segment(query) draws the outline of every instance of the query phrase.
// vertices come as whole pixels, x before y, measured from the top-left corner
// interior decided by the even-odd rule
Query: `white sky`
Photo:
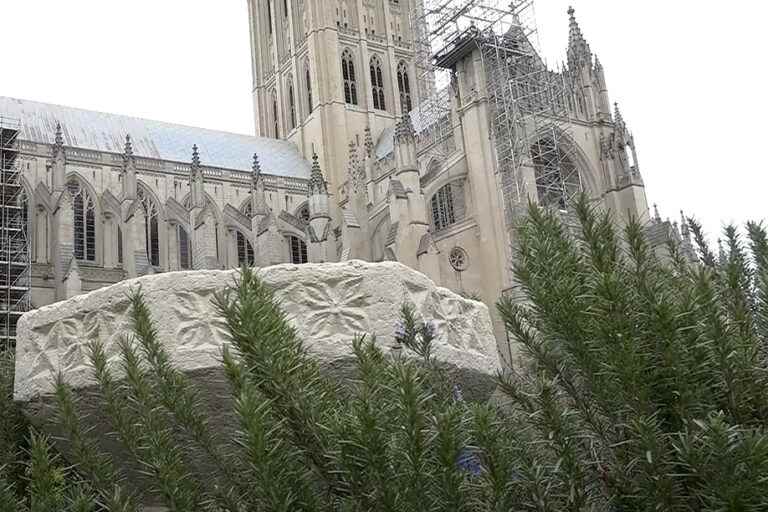
[[[762,157],[768,113],[766,57],[768,49],[768,1],[732,0],[728,3],[703,0],[538,0],[536,5],[541,45],[549,63],[564,59],[568,30],[567,6],[573,4],[584,35],[604,65],[612,101],[618,101],[635,138],[650,203],[658,203],[663,216],[678,218],[680,208],[701,218],[710,231],[718,230],[722,222],[768,218],[768,167]],[[253,133],[247,12],[245,0],[0,0],[0,21],[4,49],[0,66],[0,95],[243,133]]]

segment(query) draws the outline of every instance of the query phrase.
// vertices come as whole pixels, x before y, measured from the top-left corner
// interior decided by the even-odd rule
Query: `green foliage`
[[[598,212],[582,198],[576,210],[582,230],[578,237],[571,236],[555,214],[532,207],[519,235],[520,249],[514,272],[527,303],[502,299],[498,311],[523,351],[523,365],[504,376],[503,387],[510,399],[510,421],[534,446],[527,471],[537,476],[536,485],[525,491],[534,496],[542,489],[549,491],[537,510],[763,510],[768,489],[768,432],[768,362],[766,358],[766,263],[768,256],[765,230],[757,224],[748,225],[748,244],[734,227],[726,228],[724,257],[716,258],[707,245],[701,227],[690,219],[702,265],[687,264],[675,243],[668,248],[669,261],[662,261],[648,245],[642,226],[632,220],[618,238],[614,233],[614,223],[609,214]]]
[[[58,454],[47,437],[29,429],[10,400],[0,402],[4,468],[0,473],[0,511],[133,511],[150,495],[173,511],[414,511],[614,511],[763,510],[768,488],[768,350],[768,240],[764,227],[749,223],[745,240],[736,229],[726,228],[723,253],[718,257],[707,246],[701,227],[691,219],[690,226],[699,247],[700,265],[688,262],[683,248],[671,243],[662,259],[647,243],[642,225],[631,221],[619,236],[612,219],[581,200],[576,210],[581,229],[575,237],[553,213],[532,207],[519,231],[515,275],[525,301],[500,300],[499,312],[521,353],[516,365],[499,376],[500,401],[490,405],[467,402],[433,357],[434,325],[406,304],[395,332],[396,345],[386,354],[372,337],[356,336],[352,345],[356,363],[353,375],[344,379],[327,375],[310,355],[272,293],[252,269],[244,269],[235,284],[214,299],[231,339],[221,356],[230,395],[216,405],[217,417],[206,416],[208,404],[192,381],[172,364],[139,289],[131,295],[133,330],[120,341],[117,361],[108,360],[104,346],[90,341],[89,354],[101,410],[110,421],[111,439],[120,443],[134,464],[117,464],[103,449],[78,399],[60,376],[56,384]],[[146,478],[134,479],[136,468]]]

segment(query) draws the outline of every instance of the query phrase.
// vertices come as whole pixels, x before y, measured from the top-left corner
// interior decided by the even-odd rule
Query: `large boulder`
[[[353,261],[335,264],[279,265],[258,270],[260,277],[274,289],[293,324],[311,352],[329,371],[348,372],[352,364],[351,342],[355,334],[373,334],[386,352],[394,346],[394,332],[403,302],[412,302],[424,320],[433,321],[438,333],[433,354],[451,373],[464,390],[466,396],[479,399],[488,398],[494,388],[494,376],[501,366],[488,309],[484,304],[464,298],[446,289],[438,287],[424,275],[398,263],[370,263]],[[24,314],[18,326],[14,399],[28,403],[28,410],[43,413],[44,408],[33,405],[48,402],[54,391],[54,377],[60,370],[68,383],[76,389],[86,389],[94,384],[85,348],[89,339],[98,338],[103,342],[112,361],[118,361],[117,340],[130,331],[129,292],[140,285],[150,308],[162,341],[178,366],[211,395],[221,396],[222,378],[220,355],[227,338],[224,324],[211,301],[215,293],[234,283],[239,271],[199,271],[159,274],[127,281]]]

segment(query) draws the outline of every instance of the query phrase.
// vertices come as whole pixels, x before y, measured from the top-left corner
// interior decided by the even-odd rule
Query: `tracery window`
[[[145,218],[145,230],[146,252],[148,260],[151,265],[156,267],[160,265],[159,244],[159,235],[158,212],[157,206],[150,196],[143,188],[139,187],[137,191],[137,197],[140,202],[144,212]]]
[[[537,191],[540,205],[548,207],[555,207],[561,210],[566,210],[582,189],[581,180],[578,170],[566,153],[552,138],[543,138],[531,147],[531,155],[535,171]]]
[[[74,245],[73,250],[75,258],[82,261],[92,262],[96,262],[96,238],[95,215],[95,203],[86,189],[78,180],[73,179],[68,182],[67,187],[73,199],[73,225]]]
[[[179,266],[181,270],[188,270],[192,269],[190,238],[186,230],[179,224],[177,227],[178,250],[179,262]]]
[[[300,238],[296,236],[290,235],[288,236],[290,251],[291,263],[298,264],[303,264],[308,262],[308,257],[307,246],[305,242]]]
[[[344,84],[344,89],[345,101],[347,104],[358,105],[355,68],[353,55],[349,49],[345,49],[342,55],[342,76]]]
[[[381,61],[380,61],[379,57],[374,55],[371,59],[370,64],[370,69],[373,103],[374,108],[380,110],[386,110],[384,91],[384,84]]]
[[[397,76],[400,98],[401,109],[404,113],[412,111],[412,104],[410,84],[406,62],[401,61],[398,66]]]
[[[432,221],[435,231],[440,231],[464,219],[465,212],[464,203],[464,186],[459,182],[454,182],[446,185],[439,189],[432,197],[430,203],[431,209]]]
[[[246,266],[251,267],[255,265],[255,253],[252,245],[246,236],[241,231],[236,231],[236,238],[238,258],[238,266],[242,267]]]

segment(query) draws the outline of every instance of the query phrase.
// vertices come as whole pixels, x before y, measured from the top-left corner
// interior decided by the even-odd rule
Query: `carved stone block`
[[[493,375],[501,367],[488,309],[482,303],[465,299],[448,290],[438,287],[424,275],[398,263],[389,262],[376,264],[351,261],[332,264],[280,265],[261,269],[258,274],[274,289],[289,317],[310,351],[326,368],[343,372],[349,371],[353,360],[351,344],[354,334],[372,334],[387,352],[395,345],[394,332],[403,302],[412,302],[424,320],[433,321],[438,333],[433,352],[439,362],[449,368],[470,396],[487,398],[493,390]],[[26,402],[48,398],[54,392],[54,377],[60,371],[75,389],[86,388],[94,384],[85,346],[89,339],[99,338],[103,343],[118,375],[118,338],[130,331],[128,292],[141,285],[162,340],[178,367],[192,375],[214,375],[221,369],[220,353],[226,338],[225,327],[211,301],[215,293],[234,283],[239,271],[194,271],[153,275],[130,280],[27,313],[19,321],[15,381],[15,399]],[[197,385],[207,386],[204,377]]]

